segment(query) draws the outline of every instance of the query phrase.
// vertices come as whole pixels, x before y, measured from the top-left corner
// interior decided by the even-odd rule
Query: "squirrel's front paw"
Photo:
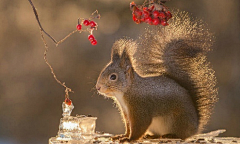
[[[126,142],[130,142],[130,139],[128,137],[124,137],[118,140],[120,141],[118,142],[122,143]]]
[[[113,141],[118,140],[127,136],[124,134],[120,134],[122,135],[116,135],[110,138],[113,140]]]

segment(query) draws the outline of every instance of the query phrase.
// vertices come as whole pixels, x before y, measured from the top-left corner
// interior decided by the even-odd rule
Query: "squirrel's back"
[[[217,98],[216,80],[213,69],[211,69],[206,59],[207,52],[211,50],[213,36],[205,27],[201,20],[191,20],[187,13],[183,12],[175,12],[171,21],[169,21],[169,26],[164,27],[160,26],[151,26],[154,28],[147,28],[144,33],[137,41],[137,45],[127,50],[131,58],[132,64],[135,70],[140,76],[144,77],[164,75],[174,80],[188,91],[192,98],[195,107],[197,111],[199,127],[199,133],[207,123],[212,111]]]

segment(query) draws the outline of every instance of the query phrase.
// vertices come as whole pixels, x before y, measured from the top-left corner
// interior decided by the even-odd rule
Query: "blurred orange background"
[[[0,16],[1,20],[0,33],[0,144],[30,144],[47,143],[50,137],[56,136],[62,112],[61,105],[64,100],[64,88],[56,83],[43,59],[44,46],[41,40],[39,29],[31,7],[27,0],[23,1],[15,0],[0,0]],[[73,115],[80,114],[89,114],[98,117],[96,130],[117,134],[124,132],[124,126],[121,121],[121,118],[111,99],[107,99],[97,94],[94,88],[97,78],[101,70],[110,59],[110,53],[111,47],[114,41],[125,36],[133,38],[137,37],[147,25],[145,24],[136,25],[132,20],[131,12],[129,9],[129,4],[132,0],[53,0],[49,1],[45,0],[40,1],[32,0],[38,11],[41,22],[45,30],[50,33],[53,37],[59,40],[75,29],[78,17],[87,18],[97,9],[102,16],[100,20],[96,20],[100,28],[94,34],[99,43],[95,46],[92,46],[87,38],[88,33],[74,34],[63,43],[56,47],[50,39],[46,38],[50,47],[48,55],[49,61],[52,65],[58,78],[74,90],[75,93],[70,95],[74,105]],[[211,31],[215,33],[216,41],[214,45],[214,51],[210,53],[208,57],[211,64],[216,72],[216,76],[218,80],[219,94],[219,101],[216,106],[214,113],[208,126],[206,132],[223,128],[228,131],[220,136],[240,136],[240,55],[240,0],[171,0],[165,4],[171,8],[176,8],[191,13],[193,17],[197,17],[204,20],[208,25]],[[142,4],[144,0],[136,0],[136,4]]]

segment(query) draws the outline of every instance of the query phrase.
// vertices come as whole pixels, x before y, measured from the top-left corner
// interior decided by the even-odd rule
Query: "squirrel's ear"
[[[129,55],[128,54],[126,49],[124,49],[122,53],[121,59],[120,66],[124,68],[131,67],[132,67]]]
[[[111,59],[113,61],[119,60],[120,59],[120,55],[119,54],[118,49],[114,48],[112,48]]]
[[[127,66],[125,73],[127,81],[129,82],[127,83],[131,83],[131,79],[132,81],[134,77],[133,71],[133,68],[131,66]]]

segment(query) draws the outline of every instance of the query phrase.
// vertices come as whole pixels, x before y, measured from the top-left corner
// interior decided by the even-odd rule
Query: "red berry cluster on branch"
[[[97,42],[94,36],[93,35],[89,35],[88,38],[88,39],[91,43],[92,45],[96,45],[97,43]]]
[[[87,31],[91,34],[88,36],[88,38],[92,45],[96,45],[97,43],[97,41],[93,35],[93,32],[95,29],[96,31],[98,26],[97,23],[94,21],[90,19],[98,18],[99,20],[100,16],[98,13],[98,15],[89,19],[82,19],[81,23],[80,23],[78,18],[78,23],[76,27],[78,31],[82,32],[83,31]],[[91,27],[86,29],[88,30],[83,30],[82,27],[83,25],[89,27],[89,26]],[[93,14],[97,12],[97,11],[93,13]]]
[[[161,3],[155,3],[153,2],[151,3],[147,6],[138,6],[133,2],[130,3],[130,8],[132,11],[133,20],[136,24],[140,24],[140,23],[144,22],[151,25],[161,25],[165,26],[169,25],[168,22],[168,20],[172,18],[172,15],[170,11]]]

